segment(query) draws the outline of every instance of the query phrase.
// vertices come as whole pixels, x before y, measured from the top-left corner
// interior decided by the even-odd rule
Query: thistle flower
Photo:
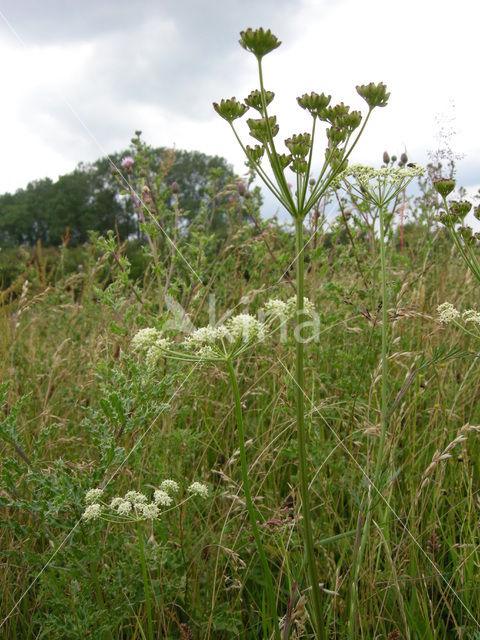
[[[460,317],[460,313],[452,304],[448,302],[444,302],[437,307],[437,312],[439,316],[440,323],[447,324],[459,318]]]
[[[104,492],[103,490],[99,488],[94,488],[96,489],[91,489],[86,493],[85,498],[85,502],[88,504],[92,504],[98,500],[103,494]]]
[[[121,166],[128,172],[132,167],[134,163],[134,161],[133,157],[129,156],[125,156],[122,160],[121,162]]]
[[[102,507],[99,503],[94,503],[87,506],[82,516],[85,521],[95,520],[99,518],[102,512]]]
[[[193,482],[188,488],[188,493],[204,498],[208,498],[208,488],[206,485],[199,482]]]

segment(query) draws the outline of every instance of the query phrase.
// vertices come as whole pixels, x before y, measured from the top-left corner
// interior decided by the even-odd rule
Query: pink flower
[[[134,159],[130,156],[126,156],[122,159],[121,164],[121,166],[128,171],[130,170],[134,163]]]

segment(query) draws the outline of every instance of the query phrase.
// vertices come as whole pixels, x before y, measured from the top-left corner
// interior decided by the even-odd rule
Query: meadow
[[[304,94],[298,104],[330,125],[324,177],[310,182],[312,137],[302,133],[285,141],[292,157],[282,158],[273,145],[275,125],[266,112],[271,96],[262,88],[243,102],[223,101],[214,107],[230,125],[252,105],[263,117],[249,126],[261,146],[246,150],[251,179],[212,173],[200,209],[182,225],[181,184],[164,184],[166,172],[151,164],[148,148],[137,141],[122,163],[122,197],[133,199],[142,240],[121,239],[119,233],[95,234],[82,246],[49,251],[10,249],[10,259],[22,265],[0,293],[0,364],[1,514],[0,636],[9,639],[122,639],[324,638],[407,639],[480,638],[479,532],[479,340],[477,236],[463,221],[470,209],[464,201],[447,203],[454,180],[437,180],[448,167],[430,165],[424,175],[403,156],[384,154],[381,170],[348,169],[348,150],[359,115],[325,104],[326,96]],[[293,216],[291,226],[260,216],[260,191],[251,182],[264,152],[273,171],[270,188]],[[266,33],[244,32],[244,47],[260,59],[279,45]],[[381,84],[356,87],[371,111],[386,104],[386,88]],[[293,162],[296,186],[288,185],[283,172]],[[411,180],[418,184],[416,196],[406,190]]]

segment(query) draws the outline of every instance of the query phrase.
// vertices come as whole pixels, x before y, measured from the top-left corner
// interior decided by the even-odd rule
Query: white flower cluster
[[[395,184],[418,177],[422,176],[425,171],[423,167],[410,166],[400,167],[382,167],[377,169],[362,165],[355,164],[350,166],[339,175],[339,179],[353,177],[361,186],[368,187],[370,181],[379,179],[390,183]]]
[[[295,296],[290,298],[285,302],[279,299],[271,299],[266,302],[264,306],[264,310],[267,317],[279,317],[283,319],[295,318],[296,314],[297,297]],[[308,316],[313,316],[315,312],[315,305],[306,297],[304,297],[304,314]]]
[[[188,488],[188,493],[204,498],[208,498],[208,488],[205,484],[198,482],[193,482]]]
[[[448,302],[444,302],[437,307],[437,312],[439,316],[440,323],[447,324],[459,318],[460,317],[460,313],[452,304]]]
[[[480,325],[480,312],[477,311],[473,309],[469,309],[465,311],[464,311],[462,315],[463,320],[467,323],[467,322],[471,322],[477,325]]]
[[[82,517],[86,521],[98,519],[105,512],[115,516],[120,516],[120,521],[129,520],[133,521],[158,519],[161,514],[161,507],[169,508],[173,503],[173,496],[179,492],[179,484],[172,479],[165,479],[160,485],[159,489],[154,490],[152,502],[150,502],[145,494],[134,490],[129,491],[122,497],[118,496],[111,499],[109,505],[97,502],[103,495],[103,489],[92,489],[87,492],[85,498],[87,505]],[[208,496],[208,488],[203,483],[193,482],[188,488],[188,493],[205,498]]]
[[[87,505],[90,505],[94,503],[102,496],[104,492],[103,490],[99,488],[95,488],[88,491],[85,496],[85,501]]]
[[[157,366],[159,362],[164,355],[170,344],[169,340],[162,337],[161,331],[150,327],[139,330],[132,339],[131,344],[133,350],[145,356],[145,360],[148,365],[152,367]]]
[[[191,333],[184,341],[184,346],[197,357],[202,360],[219,360],[232,353],[232,348],[236,351],[240,345],[248,345],[254,342],[263,340],[265,335],[265,325],[250,314],[239,314],[228,319],[224,324],[217,326],[208,326],[200,328]]]

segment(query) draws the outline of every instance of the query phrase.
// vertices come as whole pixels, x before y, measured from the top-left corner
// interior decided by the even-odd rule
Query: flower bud
[[[215,102],[213,104],[214,109],[219,115],[230,123],[231,123],[236,119],[243,116],[249,108],[247,106],[237,101],[235,97],[230,98],[232,99],[222,99],[219,104]]]
[[[408,160],[408,157],[406,153],[404,152],[403,152],[400,157],[400,163],[403,165],[407,164]]]
[[[173,194],[178,194],[179,190],[179,186],[178,182],[174,181],[170,186],[170,188]]]
[[[371,110],[376,107],[382,107],[386,106],[390,95],[385,84],[380,82],[379,84],[371,83],[367,85],[360,85],[356,87],[358,93],[367,103]]]
[[[449,179],[443,178],[445,179],[440,179],[433,182],[433,187],[441,196],[445,198],[454,190],[456,185],[454,179]]]
[[[281,43],[275,35],[271,33],[270,29],[265,30],[261,28],[254,30],[250,28],[240,33],[240,38],[239,42],[242,47],[248,51],[252,52],[259,60],[265,55],[279,47]]]
[[[246,192],[247,194],[247,189],[244,183],[243,182],[239,182],[237,185],[237,189],[240,196],[245,196]]]
[[[390,161],[390,157],[387,151],[384,151],[383,156],[383,162],[387,165],[388,165]]]

